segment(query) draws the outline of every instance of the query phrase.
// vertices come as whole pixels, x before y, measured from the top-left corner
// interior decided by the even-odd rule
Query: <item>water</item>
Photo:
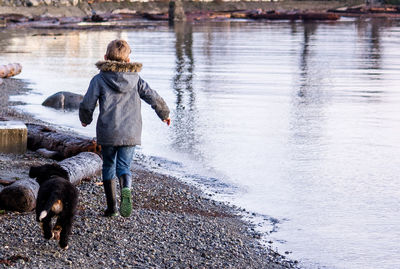
[[[30,95],[12,98],[28,103],[20,108],[44,120],[72,128],[90,136],[94,136],[94,126],[80,127],[76,112],[60,112],[40,106],[47,96],[59,91],[85,92],[91,77],[97,73],[93,63],[102,59],[108,41],[117,38],[125,38],[133,47],[133,60],[145,64],[141,75],[168,103],[172,111],[172,127],[165,126],[147,105],[143,105],[143,145],[140,151],[150,160],[158,162],[171,173],[183,172],[187,180],[218,190],[217,199],[223,199],[256,213],[259,219],[271,219],[276,225],[268,238],[281,252],[290,251],[289,257],[300,260],[304,268],[400,268],[399,244],[400,240],[400,134],[400,75],[400,22],[380,20],[362,21],[342,20],[334,23],[269,22],[226,22],[180,25],[170,28],[164,24],[142,30],[63,32],[62,36],[33,36],[32,32],[0,33],[0,62],[20,62],[24,68],[20,78],[28,79],[32,84],[33,90]]]

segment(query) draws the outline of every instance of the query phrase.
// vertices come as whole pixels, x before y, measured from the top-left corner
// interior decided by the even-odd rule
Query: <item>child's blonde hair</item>
[[[125,40],[117,39],[110,42],[107,47],[106,56],[108,60],[115,61],[125,62],[129,59],[129,55],[131,52],[130,46],[128,44]]]

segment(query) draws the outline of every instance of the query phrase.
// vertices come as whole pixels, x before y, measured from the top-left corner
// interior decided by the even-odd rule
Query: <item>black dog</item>
[[[29,176],[36,179],[40,186],[36,203],[36,220],[41,223],[45,239],[54,238],[59,241],[60,247],[64,249],[68,248],[69,235],[71,234],[72,226],[78,203],[78,189],[68,181],[66,173],[58,168],[56,165],[45,165],[37,167],[30,167]],[[57,216],[57,220],[54,228],[52,227],[51,220],[53,216]]]

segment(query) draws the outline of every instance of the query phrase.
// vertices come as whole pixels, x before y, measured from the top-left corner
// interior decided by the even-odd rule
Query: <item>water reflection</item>
[[[312,83],[311,79],[312,80],[314,76],[308,74],[312,72],[313,64],[310,65],[308,57],[312,57],[312,52],[310,52],[312,44],[310,44],[310,40],[315,33],[317,29],[317,24],[313,23],[309,23],[305,22],[304,24],[303,41],[301,54],[300,61],[300,88],[298,92],[298,97],[306,97],[307,94],[313,94],[314,92],[311,88],[316,84],[318,85],[319,83]],[[309,98],[301,98],[301,102],[306,102],[311,101]]]
[[[363,71],[362,76],[371,81],[370,87],[363,89],[356,95],[363,98],[368,102],[380,102],[382,95],[384,92],[380,86],[381,80],[384,80],[384,72],[382,55],[384,54],[383,48],[381,44],[382,42],[382,32],[384,28],[392,27],[393,23],[391,20],[373,19],[370,21],[361,20],[356,23],[358,39],[361,49],[359,53],[359,69]]]
[[[381,70],[381,53],[381,32],[382,24],[381,20],[373,20],[369,22],[362,20],[357,23],[357,29],[360,40],[363,47],[361,54],[360,52],[361,64],[360,69],[369,70],[368,75],[370,79],[375,80],[381,80],[381,72],[376,70]]]
[[[296,93],[293,97],[292,102],[292,110],[290,122],[293,143],[295,146],[293,154],[294,159],[309,159],[305,156],[316,152],[304,151],[303,145],[317,145],[322,132],[321,121],[324,119],[323,114],[324,98],[325,98],[322,86],[324,78],[324,74],[328,72],[326,64],[315,54],[314,49],[316,45],[313,42],[313,37],[317,30],[319,24],[305,22],[303,25],[303,41],[301,46],[300,55],[298,66],[299,70],[299,78],[295,77],[295,81]]]
[[[178,150],[187,153],[195,153],[194,156],[198,153],[196,146],[200,141],[195,129],[198,116],[198,111],[196,107],[196,94],[193,85],[194,66],[193,48],[193,42],[192,25],[184,23],[174,23],[173,27],[176,39],[175,46],[176,61],[175,70],[175,74],[173,80],[173,87],[176,98],[176,104],[174,122],[174,138],[173,147]]]

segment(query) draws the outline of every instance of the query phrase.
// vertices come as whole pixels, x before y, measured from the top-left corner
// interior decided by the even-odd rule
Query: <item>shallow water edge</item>
[[[134,187],[135,210],[131,219],[104,219],[101,215],[104,205],[102,188],[93,183],[102,180],[96,177],[87,182],[83,182],[79,187],[81,193],[80,212],[75,224],[72,241],[79,241],[79,247],[75,242],[67,252],[59,252],[53,241],[45,241],[41,238],[40,231],[32,213],[21,214],[9,212],[0,216],[3,228],[1,234],[3,246],[0,250],[0,259],[8,261],[19,257],[12,266],[20,268],[51,265],[60,268],[73,264],[80,267],[102,268],[105,264],[126,265],[179,267],[194,266],[212,266],[217,267],[232,266],[236,267],[249,266],[256,268],[293,268],[296,263],[285,258],[269,248],[262,248],[258,239],[260,236],[249,222],[245,222],[232,215],[237,213],[238,209],[209,199],[198,189],[192,187],[173,177],[156,173],[135,164],[134,169]],[[29,166],[50,162],[34,152],[29,151],[23,155],[0,154],[0,170],[3,177],[11,176],[26,177]],[[8,94],[27,93],[27,82],[16,79],[8,79],[0,87],[0,103],[5,104],[13,104],[8,102]],[[28,114],[17,111],[7,105],[2,105],[0,109],[0,117],[27,122],[44,123]],[[125,231],[122,235],[115,231]],[[106,242],[114,242],[112,247]],[[142,161],[147,157],[141,156]],[[59,128],[63,126],[51,126]],[[168,252],[162,251],[168,248]]]

